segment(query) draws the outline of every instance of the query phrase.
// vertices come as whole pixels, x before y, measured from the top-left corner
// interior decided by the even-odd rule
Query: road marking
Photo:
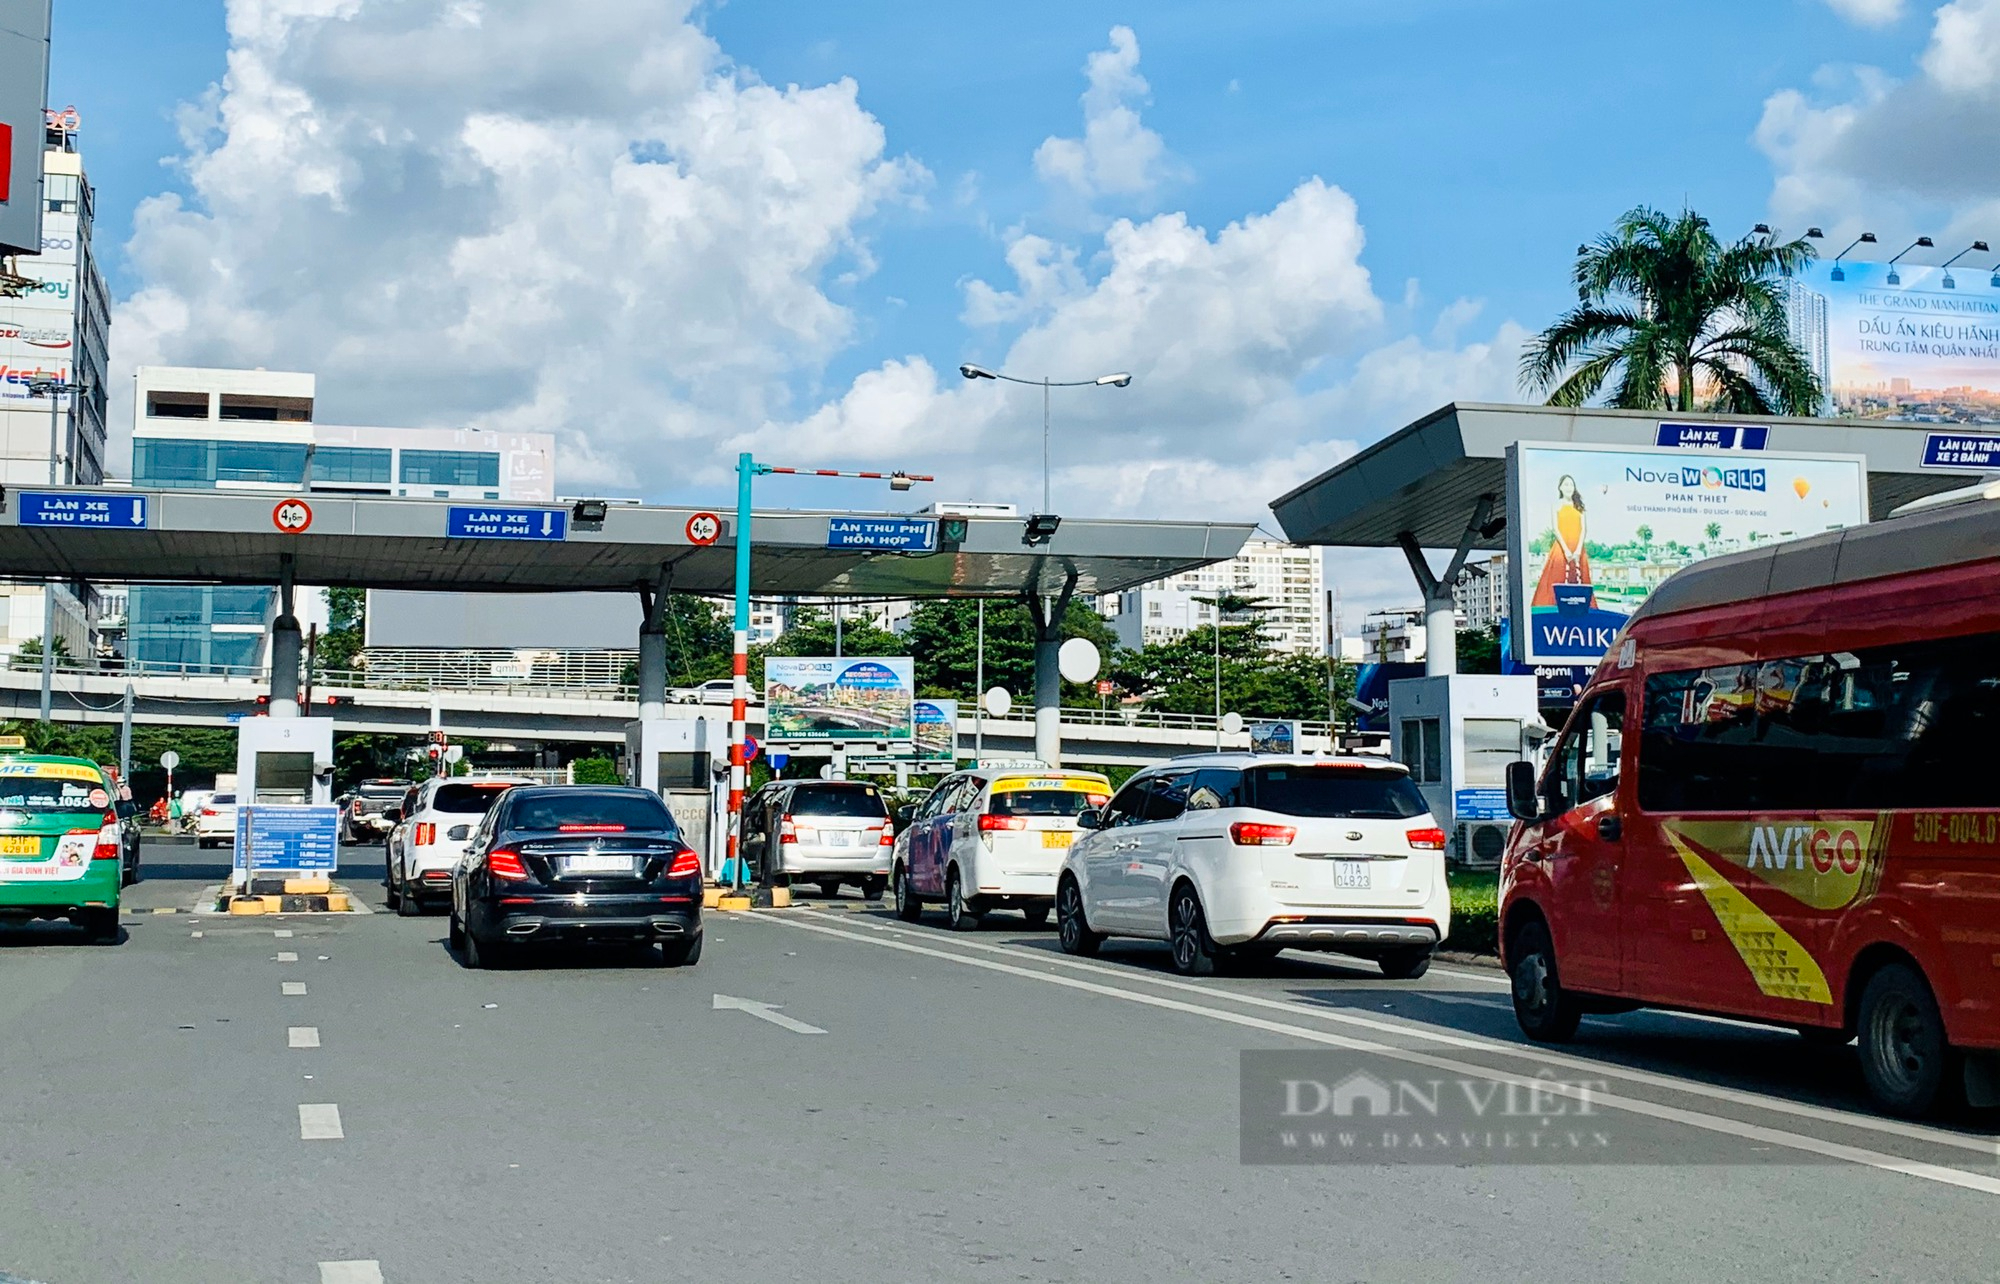
[[[303,996],[307,994],[307,988],[304,982],[287,981],[281,983],[281,994],[287,996]]]
[[[279,951],[276,956],[276,961],[282,963],[294,963],[298,961],[298,956],[296,952],[288,951]]]
[[[1473,1007],[1489,1011],[1499,1010],[1500,1005],[1496,999],[1472,997],[1419,990],[1410,992],[1418,997],[1442,1004]]]
[[[191,938],[199,939],[204,937],[204,932],[201,930],[195,930],[191,932]]]
[[[825,1030],[784,1015],[777,1010],[777,1005],[717,994],[713,998],[712,1010],[738,1010],[798,1034],[811,1035],[826,1034]]]
[[[274,937],[281,939],[289,938],[293,937],[294,933],[293,929],[274,929],[273,933]]]
[[[1654,1119],[1891,1172],[1992,1195],[2000,1195],[2000,1179],[1725,1117],[1501,1070],[1382,1043],[1218,1009],[892,939],[876,938],[811,922],[772,915],[762,920],[793,929],[848,939],[856,943],[917,954],[1088,993],[1400,1061],[1470,1077],[1554,1093]],[[1437,1039],[1482,1051],[1506,1050],[1507,1045],[1481,1040]],[[1588,1069],[1607,1075],[1618,1074],[1619,1068],[1586,1061]],[[1418,1033],[1407,1026],[1377,1023],[1399,1036]],[[1685,1091],[1691,1086],[1678,1081],[1665,1081],[1670,1090]],[[1528,1053],[1544,1061],[1540,1049]],[[1768,1105],[1754,1097],[1751,1104]],[[1980,1148],[1992,1154],[1991,1144]]]
[[[345,1139],[337,1104],[299,1104],[298,1111],[301,1140],[330,1140]]]
[[[303,1048],[319,1048],[321,1044],[318,1027],[288,1027],[288,1047],[296,1049]]]
[[[1087,961],[1049,952],[954,939],[954,947],[982,951],[1160,987],[1389,1034],[1411,1036],[1454,1048],[1480,1051],[1596,1073],[1698,1097],[1962,1150],[2000,1160],[2000,1139],[1970,1137],[1940,1129],[1655,1073],[1613,1062],[1563,1053],[1544,1045],[1516,1043],[1429,1025],[1413,1017],[1399,1023],[1346,1011],[1187,982],[1110,963]],[[1706,1019],[1771,1035],[1775,1028],[1720,1018]],[[935,940],[935,935],[898,927],[896,934],[919,940]],[[1409,992],[1421,995],[1432,993],[1414,989]]]
[[[320,1284],[383,1284],[384,1277],[381,1272],[379,1262],[374,1260],[319,1262]]]

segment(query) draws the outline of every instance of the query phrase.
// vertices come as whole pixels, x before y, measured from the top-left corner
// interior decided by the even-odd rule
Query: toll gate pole
[[[1059,665],[1063,623],[1077,583],[1077,573],[1070,569],[1061,592],[1051,600],[1034,593],[1028,594],[1026,600],[1035,630],[1034,663],[1035,757],[1053,767],[1061,766],[1061,677]]]
[[[298,716],[299,668],[304,641],[299,622],[294,613],[294,560],[292,554],[282,554],[280,559],[279,612],[272,626],[271,655],[271,692],[269,717],[286,718]]]
[[[638,663],[638,689],[639,717],[642,722],[664,718],[666,697],[666,648],[664,623],[671,583],[671,566],[663,564],[658,580],[653,586],[640,586],[639,593],[642,609],[642,622],[639,638]]]

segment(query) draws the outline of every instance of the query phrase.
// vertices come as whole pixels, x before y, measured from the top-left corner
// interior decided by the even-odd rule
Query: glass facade
[[[499,486],[500,456],[495,452],[404,450],[401,454],[401,482],[405,484],[493,487]]]
[[[197,489],[213,489],[218,481],[299,485],[305,482],[308,448],[304,443],[220,441],[142,438],[134,442],[134,481],[139,487]]]
[[[316,448],[312,461],[311,477],[314,482],[371,483],[388,484],[392,479],[392,452],[386,448],[323,447]]]
[[[127,616],[127,653],[133,660],[152,665],[182,666],[191,671],[254,666],[261,662],[265,631],[275,594],[271,589],[248,587],[133,586],[129,592]],[[215,632],[216,625],[254,626],[254,632]]]

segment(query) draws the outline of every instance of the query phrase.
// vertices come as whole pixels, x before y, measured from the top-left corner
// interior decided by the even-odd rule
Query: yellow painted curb
[[[776,887],[771,890],[771,908],[785,908],[792,906],[792,894],[790,889],[785,887]]]
[[[703,907],[707,909],[717,908],[724,893],[720,886],[704,888]]]
[[[231,915],[257,915],[280,912],[281,907],[278,898],[262,897],[234,897],[229,900],[228,911]]]
[[[332,888],[330,879],[324,876],[291,878],[284,880],[283,893],[290,895],[325,895],[331,892]]]
[[[327,896],[327,911],[332,912],[351,912],[350,898],[345,894],[334,893]]]
[[[752,904],[751,898],[747,896],[722,896],[715,907],[724,912],[747,912],[751,910]]]

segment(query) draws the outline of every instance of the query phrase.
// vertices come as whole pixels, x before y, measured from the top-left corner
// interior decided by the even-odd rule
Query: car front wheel
[[[1091,930],[1088,925],[1078,884],[1073,878],[1065,878],[1059,886],[1055,908],[1060,946],[1065,953],[1085,957],[1096,955],[1105,939],[1103,934]]]
[[[916,896],[910,882],[910,875],[907,866],[899,866],[894,873],[895,911],[897,918],[905,922],[914,923],[921,919],[923,908],[922,901]]]
[[[1870,1095],[1888,1112],[1907,1117],[1922,1117],[1938,1113],[1949,1103],[1958,1058],[1949,1045],[1939,1009],[1924,976],[1910,965],[1895,963],[1881,969],[1867,983],[1860,1002],[1857,1026],[1861,1066]]]
[[[1579,1000],[1563,988],[1550,935],[1546,925],[1536,921],[1523,928],[1515,941],[1510,972],[1513,1007],[1521,1030],[1532,1040],[1543,1042],[1565,1042],[1574,1036],[1583,1012]]]

